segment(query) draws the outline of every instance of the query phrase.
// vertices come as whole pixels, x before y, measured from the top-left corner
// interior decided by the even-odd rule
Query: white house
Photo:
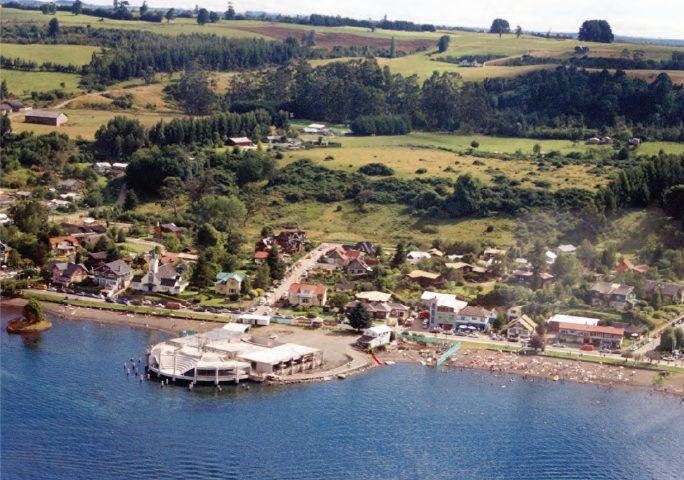
[[[159,266],[159,261],[154,251],[150,260],[148,273],[136,275],[132,278],[131,288],[140,291],[154,293],[167,293],[177,295],[183,292],[188,285],[188,281],[177,271],[175,265],[170,264]]]
[[[422,295],[421,299],[428,310],[430,315],[430,325],[442,328],[452,328],[457,322],[457,313],[467,306],[467,302],[458,300],[455,295],[425,291]]]
[[[419,251],[412,251],[407,254],[406,258],[407,262],[411,264],[415,264],[419,262],[421,260],[425,258],[431,258],[431,254],[427,252]]]
[[[237,323],[250,325],[257,326],[266,326],[270,324],[270,316],[265,315],[249,314],[241,314],[237,319]]]
[[[364,330],[363,335],[357,340],[357,344],[362,348],[370,350],[390,343],[392,329],[386,325],[376,325]]]
[[[546,251],[545,255],[545,259],[546,263],[551,264],[555,263],[556,257],[557,259],[557,254],[551,251]]]

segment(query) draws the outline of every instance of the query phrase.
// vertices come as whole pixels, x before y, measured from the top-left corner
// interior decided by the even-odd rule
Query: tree
[[[224,15],[225,20],[235,20],[236,16],[236,13],[234,8],[232,4],[229,4],[227,10]]]
[[[390,52],[389,54],[390,58],[395,58],[397,53],[396,48],[396,40],[394,36],[392,36],[391,41],[390,48]]]
[[[179,252],[181,247],[181,243],[175,233],[167,233],[163,235],[163,244],[166,250],[170,252]]]
[[[139,200],[137,195],[134,189],[127,189],[124,202],[124,210],[134,210],[139,205]]]
[[[662,288],[658,287],[653,290],[651,301],[651,305],[653,309],[657,311],[662,309],[663,305],[663,298],[662,294],[661,289]]]
[[[193,204],[192,208],[192,212],[197,223],[210,223],[220,231],[228,232],[232,232],[234,225],[238,224],[243,218],[246,213],[246,208],[243,202],[234,196],[205,196],[200,201]]]
[[[270,269],[268,264],[264,264],[257,267],[256,273],[254,277],[253,283],[253,287],[262,289],[266,289],[270,287],[271,283],[271,278]]]
[[[176,16],[174,8],[170,8],[166,11],[165,16],[166,21],[167,19],[167,23],[170,23],[175,17]]]
[[[24,306],[22,311],[23,319],[26,323],[33,324],[41,322],[46,321],[46,318],[41,305],[34,298],[30,298],[27,304]]]
[[[340,311],[343,311],[350,300],[349,294],[342,292],[335,292],[330,298],[328,303],[331,307],[336,308]]]
[[[212,10],[209,14],[209,22],[212,23],[217,23],[220,19],[220,18],[219,14],[213,11]]]
[[[543,282],[542,283],[541,275],[545,272],[548,265],[546,261],[546,249],[544,243],[539,239],[537,239],[534,244],[533,248],[529,255],[529,261],[532,267],[533,274],[532,283],[533,288],[537,289],[541,287]]]
[[[218,245],[221,239],[221,235],[212,225],[208,223],[203,223],[199,228],[197,232],[197,242],[199,246],[204,247],[210,247]]]
[[[145,130],[138,120],[124,116],[115,116],[105,125],[100,126],[95,134],[95,149],[98,155],[102,157],[114,157],[118,159],[127,160],[140,148],[145,144],[146,140]]]
[[[675,349],[676,343],[676,338],[674,330],[672,327],[666,327],[661,333],[660,341],[658,349],[663,352],[670,352]]]
[[[203,8],[200,8],[197,14],[197,23],[200,25],[205,25],[209,20],[209,13],[207,9]]]
[[[551,267],[551,271],[564,285],[574,285],[579,280],[580,272],[576,256],[569,254],[560,254]]]
[[[146,1],[143,1],[142,5],[140,6],[139,11],[141,17],[145,16],[145,15],[149,10],[149,8]]]
[[[460,175],[456,181],[453,194],[447,201],[447,208],[452,215],[457,217],[462,216],[469,216],[478,213],[483,200],[482,192],[483,186],[479,179],[470,174]]]
[[[447,51],[450,42],[450,38],[448,35],[445,35],[441,36],[438,42],[438,53],[442,53],[446,51]]]
[[[49,21],[48,26],[48,36],[53,37],[51,38],[56,38],[59,32],[59,21],[56,19],[58,18],[54,18]]]
[[[581,41],[586,41],[606,43],[612,43],[614,39],[614,36],[611,28],[609,24],[606,20],[585,20],[580,28],[578,38]]]
[[[10,208],[11,216],[16,227],[22,232],[35,236],[42,230],[47,227],[48,221],[48,213],[47,209],[43,203],[36,199],[25,201],[21,201],[16,203]]]
[[[185,112],[192,115],[206,115],[211,113],[216,100],[215,95],[210,85],[208,73],[197,61],[193,61],[187,67],[178,84],[178,92],[177,97],[181,99]]]
[[[173,176],[171,177],[166,177],[163,181],[163,185],[159,190],[159,194],[162,199],[162,206],[171,205],[174,213],[174,217],[178,218],[178,212],[177,208],[181,193],[184,185],[180,178]]]
[[[651,350],[647,352],[646,352],[645,356],[649,361],[649,363],[652,363],[653,361],[657,361],[661,360],[662,356],[661,353],[656,350]]]
[[[122,228],[117,232],[117,236],[116,239],[117,243],[121,243],[126,242],[127,237],[126,236],[126,231]]]
[[[518,25],[515,30],[516,38],[520,38],[521,34],[522,36],[523,31],[520,25]]]
[[[663,206],[666,211],[675,218],[678,219],[684,220],[684,184],[678,184],[666,190],[663,194]]]
[[[204,253],[199,256],[197,263],[194,268],[191,279],[191,283],[200,290],[207,288],[213,281],[215,277],[215,271],[212,271],[213,267],[207,259]]]
[[[9,94],[7,84],[5,79],[1,79],[3,80],[0,83],[0,99],[4,99],[8,97]]]
[[[266,262],[269,266],[271,278],[274,280],[280,280],[284,277],[286,268],[285,264],[280,257],[278,249],[276,245],[275,245],[269,250]]]
[[[530,340],[529,346],[535,350],[536,353],[539,350],[545,351],[545,342],[544,337],[538,334],[534,334]]]
[[[577,258],[581,261],[584,266],[588,268],[592,268],[596,259],[597,255],[596,249],[594,247],[586,238],[578,246],[576,254]]]
[[[406,261],[406,255],[405,248],[404,244],[401,242],[397,245],[396,250],[391,262],[392,267],[396,268],[405,263]]]
[[[72,5],[71,11],[73,15],[79,15],[82,11],[82,5],[83,5],[81,0],[76,0]]]
[[[676,348],[682,350],[680,349],[684,349],[684,328],[676,328],[674,331],[676,344]]]
[[[508,21],[504,19],[496,18],[492,23],[489,34],[490,33],[498,34],[500,38],[504,33],[510,33],[510,26]]]
[[[372,325],[372,318],[370,314],[365,306],[362,302],[358,302],[347,314],[347,318],[351,327],[358,331],[368,328]]]

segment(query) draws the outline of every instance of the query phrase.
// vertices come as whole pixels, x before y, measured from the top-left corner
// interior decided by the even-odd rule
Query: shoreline
[[[655,392],[678,396],[684,400],[684,373],[672,374],[664,378],[660,384],[653,383],[659,373],[655,370],[648,370],[629,365],[603,364],[576,359],[548,357],[541,355],[517,355],[510,352],[503,352],[492,347],[477,349],[465,348],[459,351],[443,365],[449,368],[465,368],[489,372],[495,375],[512,374],[524,379],[581,383],[612,388],[616,387],[645,389]],[[193,330],[199,333],[214,329],[225,322],[218,322],[116,312],[75,306],[68,306],[47,302],[40,302],[46,312],[66,320],[86,321],[107,325],[119,325],[158,331],[176,336],[180,330]],[[278,385],[320,382],[346,378],[376,367],[367,354],[354,350],[352,355],[346,354],[347,362],[332,366],[328,369],[269,382]],[[427,363],[431,350],[414,342],[402,342],[399,346],[375,354],[382,363],[390,362],[401,363]],[[21,298],[11,298],[2,301],[4,308],[21,308],[27,301]]]

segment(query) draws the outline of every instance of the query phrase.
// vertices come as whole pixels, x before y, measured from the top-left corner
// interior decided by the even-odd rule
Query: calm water
[[[473,372],[441,373],[414,365],[383,367],[345,381],[284,387],[253,386],[249,391],[227,387],[219,394],[209,387],[191,392],[179,387],[163,389],[155,382],[141,384],[123,373],[123,360],[141,355],[146,345],[159,339],[159,334],[128,328],[56,321],[53,329],[30,341],[2,332],[1,475],[2,479],[118,479],[141,478],[330,479],[443,479],[534,478],[681,479],[684,447],[684,407],[678,400],[627,391],[609,391],[592,386],[524,383]]]

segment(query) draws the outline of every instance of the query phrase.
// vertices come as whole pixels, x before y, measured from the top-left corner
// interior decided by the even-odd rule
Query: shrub
[[[386,166],[385,164],[376,162],[365,165],[359,168],[359,171],[364,174],[371,176],[390,176],[394,174],[394,170],[390,167]]]

